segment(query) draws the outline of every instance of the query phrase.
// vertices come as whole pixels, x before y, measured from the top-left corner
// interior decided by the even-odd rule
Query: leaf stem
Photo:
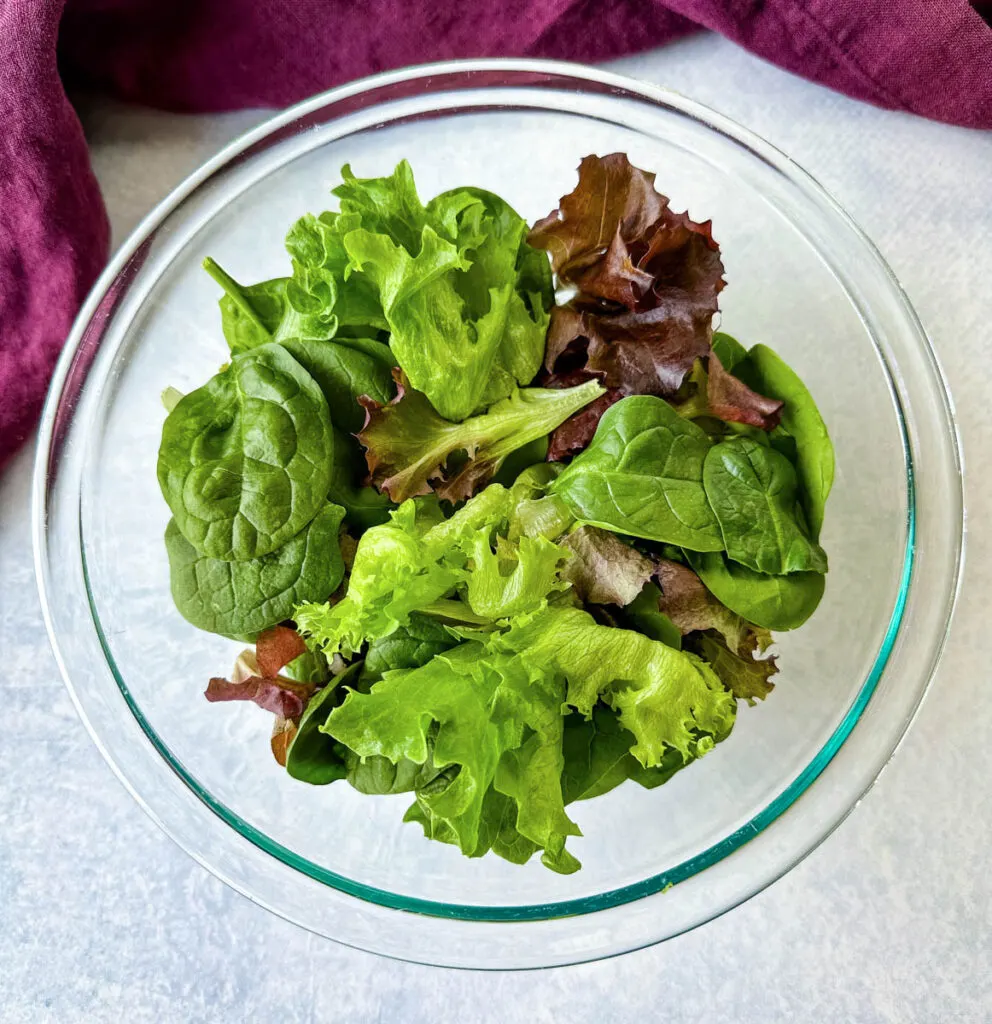
[[[202,264],[203,269],[216,281],[236,306],[263,332],[271,339],[272,335],[244,294],[242,287],[214,260],[210,257],[205,257]]]

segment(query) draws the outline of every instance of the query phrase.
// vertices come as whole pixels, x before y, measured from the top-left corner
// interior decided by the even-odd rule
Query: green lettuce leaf
[[[376,290],[391,334],[390,344],[413,387],[425,394],[436,410],[447,419],[458,421],[507,396],[515,385],[529,383],[540,368],[551,300],[551,279],[546,259],[526,245],[526,224],[502,199],[479,189],[460,189],[438,196],[424,209],[417,197],[409,167],[402,163],[390,178],[360,180],[350,176],[336,191],[342,202],[342,215],[356,226],[341,236],[349,258],[349,273],[370,282]]]
[[[756,700],[764,700],[775,687],[770,678],[778,671],[775,657],[756,658],[749,654],[742,654],[730,649],[723,637],[716,633],[703,633],[692,640],[693,648],[707,661],[729,691],[738,699],[746,700],[752,706]]]
[[[691,653],[679,651],[632,631],[598,625],[590,615],[578,608],[547,608],[488,640],[490,648],[517,652],[525,662],[561,672],[568,680],[565,702],[587,717],[601,698],[619,713],[621,723],[636,739],[630,751],[645,768],[660,766],[669,747],[686,759],[702,755],[730,732],[734,721],[734,700],[707,664]]]
[[[359,540],[346,594],[337,604],[303,604],[293,613],[301,631],[327,655],[356,652],[365,641],[377,642],[408,626],[414,612],[426,612],[456,621],[485,625],[491,621],[539,610],[550,596],[569,587],[558,578],[558,570],[569,553],[543,537],[522,537],[512,542],[496,530],[506,530],[511,510],[511,492],[498,485],[491,485],[447,519],[435,520],[436,505],[420,499],[403,503],[386,524],[367,530]]]
[[[418,792],[417,807],[431,834],[439,838],[449,831],[465,854],[475,856],[489,848],[494,840],[483,831],[486,796],[491,788],[513,800],[517,808],[515,830],[545,851],[545,862],[561,871],[578,867],[564,852],[565,838],[579,831],[565,814],[560,779],[563,762],[561,749],[563,681],[530,668],[509,653],[493,655],[479,642],[468,642],[434,658],[420,669],[390,671],[366,695],[353,691],[329,716],[322,729],[361,757],[384,756],[395,764],[405,760],[424,765],[429,755],[428,737],[433,724],[438,723],[432,758],[436,766],[458,765],[458,772],[441,792]]]
[[[348,270],[350,260],[343,242],[344,235],[361,227],[361,217],[354,213],[325,212],[318,217],[308,214],[299,219],[288,232],[285,243],[292,260],[293,274],[286,284],[286,301],[294,313],[312,324],[324,323],[335,326],[334,336],[348,334],[369,337],[389,328],[376,289],[371,281],[359,275],[350,277]]]
[[[397,502],[429,491],[434,480],[433,490],[442,498],[456,502],[468,497],[488,481],[512,452],[543,436],[584,405],[594,400],[603,390],[597,382],[590,381],[572,389],[516,388],[484,413],[455,424],[440,417],[421,392],[401,389],[396,401],[386,405],[364,401],[369,419],[358,437],[367,450],[366,457],[373,483]],[[451,455],[467,452],[467,461],[445,478],[444,473]]]

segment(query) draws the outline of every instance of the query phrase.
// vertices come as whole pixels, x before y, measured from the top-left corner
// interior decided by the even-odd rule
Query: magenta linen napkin
[[[992,128],[992,31],[977,10],[990,4],[951,0],[502,0],[187,0],[0,0],[0,467],[30,432],[37,418],[50,374],[75,314],[107,257],[109,234],[105,211],[90,167],[84,136],[62,85],[98,89],[135,102],[184,111],[213,111],[252,106],[283,106],[356,76],[413,63],[470,56],[541,56],[596,61],[652,47],[704,26],[718,32],[781,66],[868,102],[974,128]]]

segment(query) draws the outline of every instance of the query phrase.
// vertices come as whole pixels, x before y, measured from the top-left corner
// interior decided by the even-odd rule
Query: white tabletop
[[[992,137],[863,106],[777,70],[718,38],[701,36],[613,66],[634,76],[676,88],[754,129],[811,171],[861,223],[889,261],[928,328],[952,387],[968,464],[969,564],[949,649],[913,732],[870,795],[834,836],[782,881],[721,919],[659,947],[598,964],[527,974],[479,974],[438,970],[387,961],[319,939],[255,907],[192,862],[143,815],[103,763],[73,711],[49,650],[34,585],[29,537],[30,452],[21,453],[0,481],[0,682],[6,728],[0,747],[0,1020],[5,1024],[97,1022],[332,1022],[402,1024],[622,1021],[857,1022],[992,1022],[992,680],[989,672],[992,544],[983,526],[992,520]],[[262,114],[186,117],[132,109],[102,101],[85,103],[84,121],[118,243],[167,189]]]

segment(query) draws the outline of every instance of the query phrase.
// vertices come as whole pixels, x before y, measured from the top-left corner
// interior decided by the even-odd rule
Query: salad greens
[[[771,349],[712,331],[724,269],[710,225],[673,211],[648,174],[615,154],[582,160],[577,188],[532,229],[502,198],[476,186],[451,189],[423,203],[405,160],[386,177],[361,179],[344,167],[336,211],[304,215],[288,230],[286,276],[244,285],[208,256],[203,267],[220,287],[220,329],[230,351],[225,367],[185,397],[169,387],[157,475],[172,514],[165,535],[174,601],[181,614],[201,629],[249,643],[230,677],[209,680],[208,701],[251,701],[274,715],[271,752],[292,778],[315,785],[344,781],[364,795],[410,794],[406,821],[473,858],[489,852],[521,864],[537,853],[548,868],[566,874],[580,866],[566,842],[581,835],[567,808],[629,782],[653,789],[714,748],[734,727],[739,703],[767,699],[778,669],[771,632],[799,627],[823,596],[827,559],[819,540],[835,465],[827,429],[806,386]]]

